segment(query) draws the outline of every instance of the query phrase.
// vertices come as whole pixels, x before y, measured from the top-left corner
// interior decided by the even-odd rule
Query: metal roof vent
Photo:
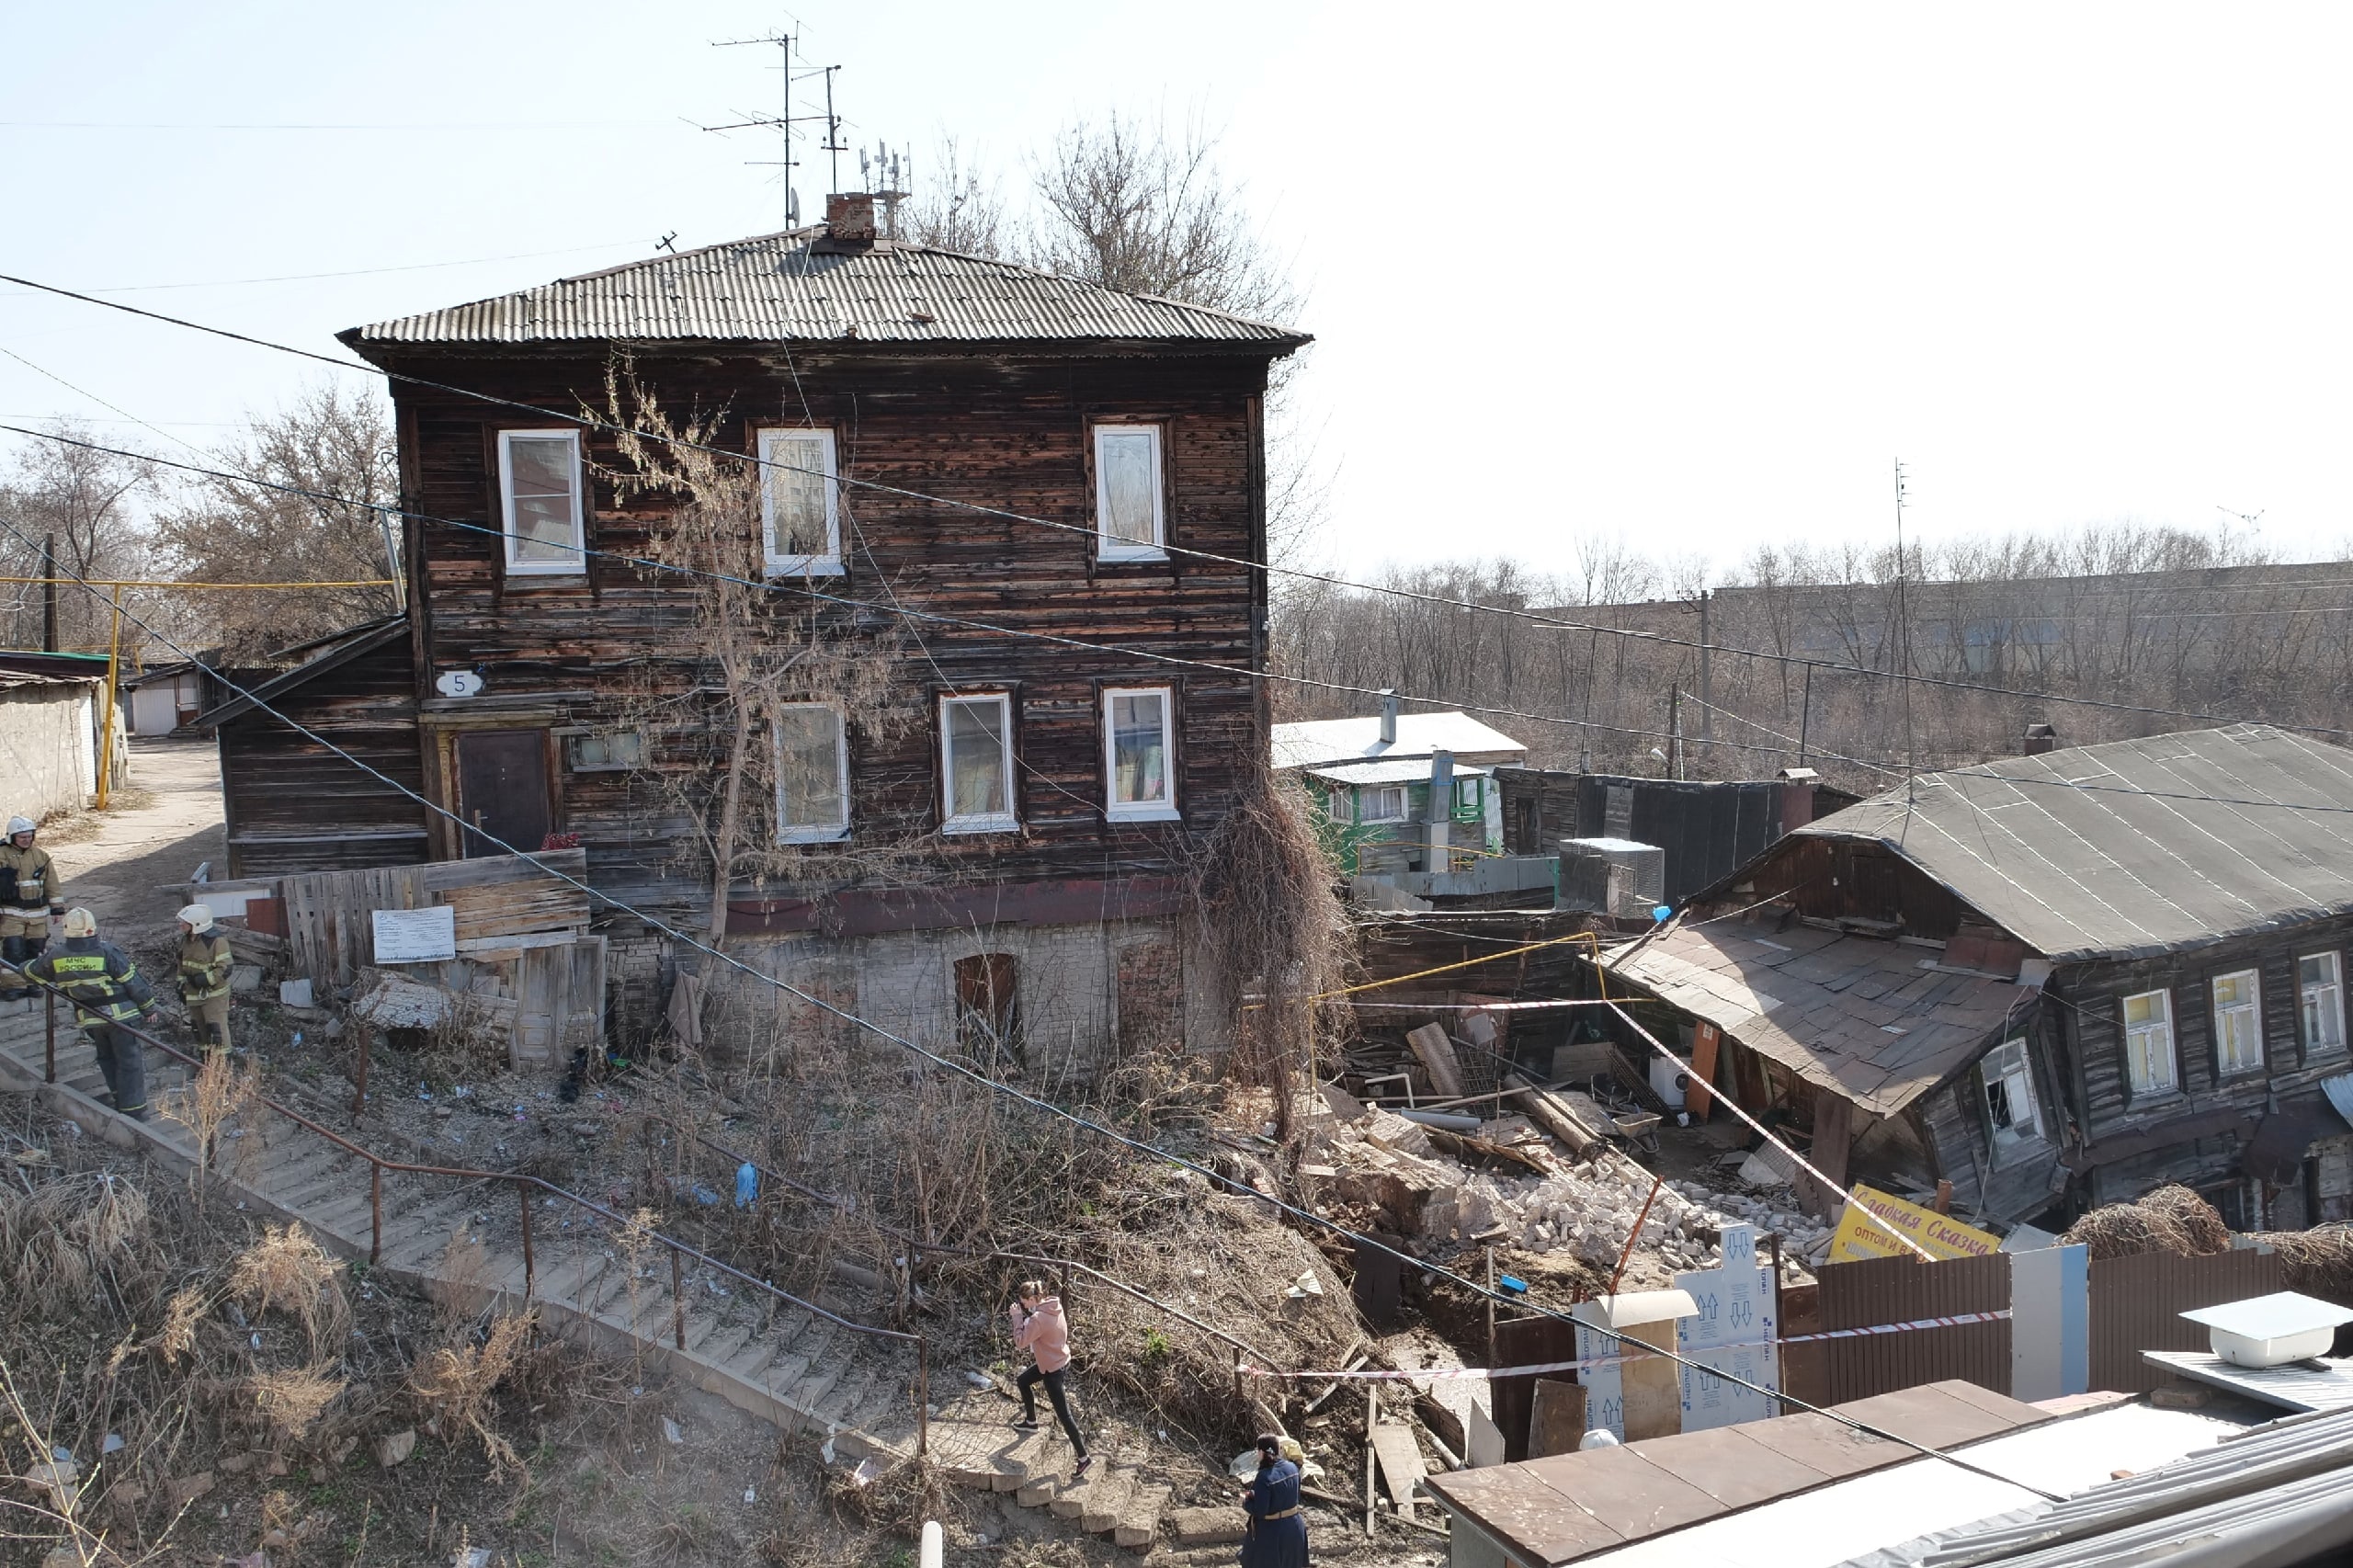
[[[2333,1345],[2336,1327],[2353,1320],[2352,1311],[2291,1290],[2182,1312],[2180,1317],[2209,1327],[2211,1353],[2230,1364],[2253,1369],[2277,1367],[2325,1355]]]

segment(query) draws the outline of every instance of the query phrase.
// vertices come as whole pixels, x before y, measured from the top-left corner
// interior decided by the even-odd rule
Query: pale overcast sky
[[[1887,540],[1892,460],[1911,469],[1912,524],[1927,538],[2132,517],[2210,528],[2226,508],[2262,515],[2263,539],[2292,559],[2337,554],[2353,533],[2347,194],[2353,10],[2323,6],[1542,6],[889,4],[811,0],[797,10],[810,63],[835,63],[850,137],[928,148],[951,131],[1020,184],[1019,158],[1069,118],[1114,108],[1202,112],[1308,293],[1302,324],[1317,335],[1301,407],[1336,478],[1324,553],[1341,569],[1486,553],[1563,568],[1580,529],[1730,562],[1760,539]],[[36,6],[18,0],[0,16],[0,267],[327,352],[335,329],[628,260],[673,230],[681,248],[783,226],[767,141],[691,129],[775,103],[774,51],[711,46],[788,25],[794,13],[754,5],[470,4]],[[0,286],[0,347],[199,445],[328,370]],[[0,416],[116,415],[0,356]],[[804,210],[821,208],[822,166],[802,172]]]

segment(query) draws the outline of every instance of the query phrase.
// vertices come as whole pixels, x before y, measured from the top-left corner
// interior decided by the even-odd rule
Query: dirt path
[[[225,877],[225,834],[217,749],[211,741],[131,740],[131,805],[75,819],[42,839],[55,861],[69,904],[87,907],[97,916],[102,933],[127,948],[153,947],[166,941],[180,898],[163,886],[188,881],[199,863],[210,861],[215,879]]]

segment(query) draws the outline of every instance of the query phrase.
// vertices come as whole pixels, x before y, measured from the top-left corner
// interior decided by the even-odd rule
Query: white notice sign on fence
[[[455,959],[454,909],[447,904],[416,909],[373,910],[373,961],[379,965],[427,962]]]

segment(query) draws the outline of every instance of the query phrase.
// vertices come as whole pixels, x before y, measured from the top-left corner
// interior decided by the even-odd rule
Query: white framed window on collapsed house
[[[1980,1067],[1995,1153],[1999,1157],[2040,1140],[2043,1134],[2024,1039],[2007,1040],[1986,1056]]]
[[[2178,1083],[2169,990],[2158,990],[2125,996],[2121,1002],[2127,1075],[2131,1092],[2138,1096],[2173,1091]]]
[[[584,510],[577,431],[566,429],[531,430],[500,430],[497,445],[506,570],[512,574],[582,574],[585,571]]]
[[[1155,425],[1100,425],[1094,426],[1098,559],[1106,562],[1165,560],[1162,428]]]
[[[1015,831],[1019,825],[1013,803],[1013,745],[1009,694],[943,697],[940,707],[943,805],[942,832],[954,834]]]
[[[1359,824],[1396,823],[1407,820],[1408,794],[1406,786],[1401,785],[1364,786],[1358,790],[1358,820]]]
[[[2335,951],[2300,956],[2297,960],[2300,1000],[2304,1048],[2308,1053],[2336,1052],[2346,1049],[2346,1032],[2340,954]]]
[[[2262,1071],[2265,1065],[2258,971],[2251,969],[2214,977],[2211,984],[2217,1075],[2227,1077]]]
[[[799,844],[831,842],[847,837],[849,828],[848,760],[842,712],[828,703],[786,703],[778,709],[774,725],[777,838],[779,843]]]
[[[1107,776],[1107,816],[1114,822],[1177,821],[1173,781],[1173,700],[1170,687],[1117,688],[1105,690],[1103,712]]]
[[[757,454],[760,460],[763,539],[766,573],[771,575],[832,575],[845,573],[840,544],[839,488],[835,432],[820,428],[765,428],[757,431]]]

